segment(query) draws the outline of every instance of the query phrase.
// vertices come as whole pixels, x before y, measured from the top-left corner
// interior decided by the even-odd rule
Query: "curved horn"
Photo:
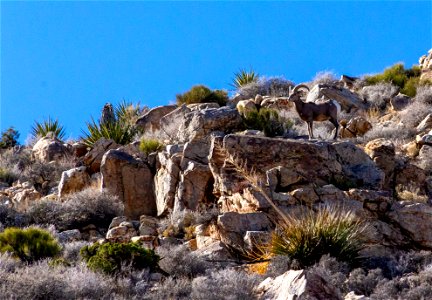
[[[293,94],[297,92],[297,91],[301,89],[306,89],[309,93],[310,89],[307,85],[303,84],[299,84],[293,88],[292,93]]]

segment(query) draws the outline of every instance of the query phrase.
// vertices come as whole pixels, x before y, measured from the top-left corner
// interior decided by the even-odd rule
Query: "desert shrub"
[[[191,299],[190,295],[192,290],[191,281],[189,278],[181,277],[173,278],[175,277],[168,277],[163,281],[159,283],[152,289],[146,292],[146,294],[142,295],[143,299],[154,300],[163,300],[170,299],[183,300],[187,300]]]
[[[89,271],[86,267],[81,265],[67,268],[63,266],[51,267],[47,261],[42,261],[31,265],[26,265],[11,272],[4,273],[1,281],[0,279],[0,293],[4,299],[103,299],[111,299],[115,298],[117,288],[114,280],[103,275]]]
[[[72,229],[82,228],[88,225],[93,224],[99,227],[107,228],[113,218],[123,214],[123,207],[119,202],[118,198],[110,194],[106,191],[101,191],[89,188],[80,192],[68,195],[63,202],[52,201],[48,200],[43,201],[39,201],[29,208],[28,213],[31,222],[38,224],[45,224],[48,222],[56,227],[60,231]]]
[[[81,260],[80,251],[83,247],[91,245],[88,243],[90,242],[82,241],[75,241],[64,244],[62,247],[62,252],[61,254],[63,259],[69,263],[73,265],[74,265],[78,264]]]
[[[49,133],[54,137],[60,139],[58,140],[63,140],[63,139],[65,135],[65,131],[64,126],[60,124],[58,120],[52,120],[49,116],[48,119],[41,122],[35,121],[33,126],[31,127],[30,134],[35,138],[39,138],[47,136]]]
[[[432,86],[428,85],[424,85],[426,86],[421,86],[417,89],[417,93],[414,99],[415,102],[421,103],[425,104],[429,106],[432,106]]]
[[[3,182],[11,186],[14,181],[16,181],[19,177],[16,173],[11,170],[3,168],[0,167],[0,182]]]
[[[385,109],[387,104],[398,92],[399,88],[391,83],[387,82],[381,82],[375,85],[369,86],[362,89],[361,93],[360,93],[364,100],[368,101],[371,105],[381,110]]]
[[[27,262],[33,262],[48,257],[54,257],[59,253],[60,247],[55,239],[46,231],[42,229],[29,227],[30,228],[22,229],[10,227],[12,228],[6,228],[4,232],[0,233],[0,252],[9,252],[21,260]]]
[[[376,124],[361,138],[365,141],[369,141],[380,138],[383,138],[395,141],[396,140],[401,140],[410,139],[415,137],[416,132],[414,128],[409,128],[396,125],[393,123],[386,123],[384,124]]]
[[[316,85],[317,84],[333,84],[337,82],[338,80],[333,72],[329,71],[320,71],[322,72],[318,72],[313,79],[310,85],[312,87]]]
[[[164,145],[164,144],[155,139],[142,139],[140,142],[139,149],[147,155],[153,152],[161,151]]]
[[[242,118],[246,128],[251,129],[259,130],[264,132],[265,136],[271,137],[283,135],[285,131],[283,119],[279,117],[278,111],[263,108],[256,112],[254,111],[248,113]],[[285,122],[287,127],[291,127],[289,122]]]
[[[146,268],[153,270],[157,269],[159,260],[159,256],[152,250],[141,247],[139,244],[130,242],[131,243],[106,243],[101,245],[97,243],[91,246],[85,246],[81,249],[80,253],[83,259],[87,264],[90,269],[108,274],[115,274],[121,272],[125,265],[131,267],[131,268],[140,270]]]
[[[180,245],[176,246],[167,247],[161,246],[157,248],[157,253],[161,258],[159,264],[162,270],[163,270],[172,276],[181,277],[186,277],[193,278],[199,275],[205,274],[207,269],[211,268],[211,264],[184,245]]]
[[[259,282],[260,278],[257,274],[248,274],[241,270],[237,271],[232,269],[222,269],[224,270],[214,271],[207,276],[197,277],[192,282],[192,299],[203,300],[230,299],[246,300],[247,299],[255,299],[253,290]]]
[[[18,131],[13,128],[15,127],[9,127],[9,128],[2,132],[1,134],[0,145],[0,149],[6,149],[11,148],[19,144],[18,141],[18,139],[20,135]]]
[[[13,208],[7,205],[0,205],[0,223],[5,227],[23,227],[28,225],[29,224],[29,220],[28,216],[24,213],[19,212],[17,211]]]
[[[246,85],[257,81],[259,77],[259,75],[252,69],[251,68],[248,72],[244,69],[240,69],[239,71],[234,74],[233,84],[232,82],[231,86],[232,86],[236,89],[238,89]]]
[[[346,286],[345,291],[354,291],[358,295],[364,295],[368,296],[371,295],[375,288],[384,278],[382,274],[382,270],[378,268],[378,269],[369,270],[369,271],[359,268],[357,268],[350,272],[349,276],[345,284]]]
[[[188,91],[182,94],[176,94],[177,104],[182,105],[182,104],[205,103],[213,103],[211,102],[217,103],[221,106],[226,105],[228,98],[227,92],[220,90],[211,90],[207,87],[203,85],[194,86]]]
[[[255,98],[256,95],[279,97],[284,97],[289,96],[290,90],[295,84],[291,81],[287,80],[282,77],[271,77],[269,78],[261,77],[255,81],[245,85],[237,89],[237,93],[244,99]]]
[[[270,258],[270,261],[268,265],[266,275],[272,277],[276,277],[290,270],[296,270],[301,269],[301,268],[298,262],[285,255],[277,255]]]
[[[305,267],[310,266],[318,262],[323,255],[327,254],[340,260],[348,262],[354,265],[359,262],[359,251],[364,248],[362,237],[365,227],[361,220],[357,219],[353,213],[336,206],[322,206],[315,212],[309,211],[304,213],[299,216],[286,216],[286,221],[281,223],[278,229],[274,232],[271,242],[271,252],[275,255],[286,255],[298,261],[301,267]]]
[[[369,84],[373,85],[384,82],[391,83],[401,88],[401,92],[413,98],[416,94],[416,89],[419,82],[420,71],[418,67],[414,66],[410,69],[405,69],[404,64],[398,63],[384,70],[383,73],[371,76],[366,76],[365,81]]]

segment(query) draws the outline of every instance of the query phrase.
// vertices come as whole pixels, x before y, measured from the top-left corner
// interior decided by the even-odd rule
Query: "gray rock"
[[[86,166],[81,166],[83,167],[74,168],[63,172],[60,181],[58,188],[58,197],[61,198],[68,194],[74,193],[82,190],[90,185],[90,177],[86,170]]]

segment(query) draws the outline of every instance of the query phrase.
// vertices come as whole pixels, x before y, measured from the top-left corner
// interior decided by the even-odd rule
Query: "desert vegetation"
[[[198,85],[176,96],[177,104],[152,109],[124,101],[116,105],[105,104],[99,119],[91,119],[81,139],[64,141],[66,131],[56,118],[33,124],[33,142],[19,146],[19,134],[12,126],[2,133],[0,144],[0,296],[9,299],[274,299],[284,293],[315,300],[314,293],[330,293],[336,299],[363,296],[372,299],[428,299],[432,297],[432,230],[430,222],[432,191],[431,155],[432,139],[432,86],[422,77],[427,70],[417,65],[407,70],[402,64],[396,64],[379,74],[350,78],[351,82],[339,80],[333,72],[321,72],[304,85],[308,92],[296,94],[294,83],[281,77],[263,77],[253,70],[240,69],[234,76],[232,94]],[[338,118],[341,129],[336,141],[331,140],[336,134],[331,122],[314,122],[315,138],[309,141],[307,127],[302,118],[306,111],[296,111],[293,96],[298,100],[337,101],[343,109]]]

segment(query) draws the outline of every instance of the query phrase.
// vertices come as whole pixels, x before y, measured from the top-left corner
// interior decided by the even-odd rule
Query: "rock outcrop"
[[[419,60],[419,65],[421,69],[421,80],[432,80],[432,49],[428,51],[428,54],[422,56]]]
[[[100,168],[103,155],[109,150],[118,148],[121,145],[119,145],[112,140],[108,140],[104,138],[100,138],[94,145],[92,149],[83,157],[83,162],[86,167],[87,165],[87,169],[90,174],[96,173],[100,171]]]
[[[64,158],[68,155],[70,155],[68,149],[61,141],[56,138],[47,137],[43,137],[36,142],[32,149],[32,156],[36,159],[42,162],[50,162],[56,160],[60,160]]]
[[[117,150],[110,150],[103,155],[100,169],[102,174],[102,188],[106,189],[118,197],[124,204],[124,210],[125,216],[133,220],[137,220],[142,215],[156,215],[156,204],[154,192],[153,175],[150,169],[146,163],[124,152]]]
[[[63,172],[61,178],[58,188],[58,197],[61,198],[68,194],[77,192],[82,190],[86,187],[90,185],[90,177],[86,170],[86,166],[75,168]]]
[[[335,85],[321,84],[317,84],[311,89],[306,98],[306,102],[316,102],[316,101],[324,98],[327,99],[334,99],[340,104],[342,109],[349,112],[353,109],[366,109],[367,107],[366,103],[355,93],[345,88],[339,87]]]

